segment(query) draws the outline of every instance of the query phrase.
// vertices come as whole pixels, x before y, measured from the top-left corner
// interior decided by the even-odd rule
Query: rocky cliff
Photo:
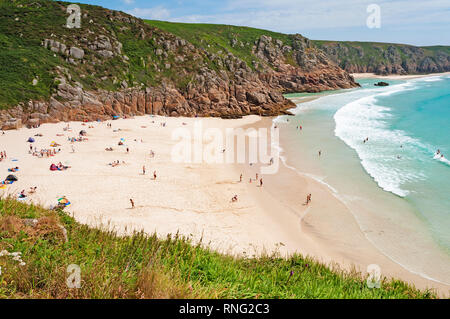
[[[38,0],[33,1],[17,0],[1,4],[3,14],[0,24],[0,44],[2,48],[0,55],[0,123],[4,129],[17,127],[21,124],[32,125],[55,121],[109,119],[114,115],[131,115],[154,114],[173,116],[207,116],[238,117],[249,114],[273,115],[282,114],[295,105],[281,95],[286,92],[312,92],[357,86],[352,77],[328,59],[324,53],[312,45],[309,40],[299,35],[266,35],[263,31],[255,33],[246,43],[239,42],[239,33],[221,39],[223,45],[196,42],[164,30],[124,13],[88,5],[81,5],[81,28],[66,28],[68,3]]]
[[[314,45],[326,53],[329,58],[345,70],[351,73],[374,73],[382,75],[395,74],[414,74],[444,72],[450,71],[450,47],[446,46],[418,47],[409,45],[380,43],[358,42],[313,41]]]

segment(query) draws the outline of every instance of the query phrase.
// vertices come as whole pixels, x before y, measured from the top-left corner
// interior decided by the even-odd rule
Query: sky
[[[79,0],[75,2],[99,5],[110,9],[119,10],[133,15],[140,18],[179,22],[227,24],[253,27],[286,33],[299,33],[311,39],[320,40],[374,41],[378,42],[401,43],[424,46],[429,45],[450,45],[450,0],[304,0],[153,0]]]

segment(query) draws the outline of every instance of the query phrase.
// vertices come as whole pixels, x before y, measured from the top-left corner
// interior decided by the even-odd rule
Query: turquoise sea
[[[450,99],[450,75],[443,75],[406,80],[386,80],[391,84],[385,88],[372,85],[382,79],[360,79],[361,88],[337,91],[310,102],[300,103],[294,111],[295,117],[282,116],[275,120],[282,128],[281,139],[285,164],[295,170],[310,175],[328,186],[351,210],[367,238],[387,256],[410,270],[423,276],[450,284]],[[319,149],[323,155],[318,156]]]

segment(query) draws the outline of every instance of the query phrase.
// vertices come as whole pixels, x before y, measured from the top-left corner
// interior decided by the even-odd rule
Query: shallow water
[[[363,88],[339,91],[312,101],[299,104],[294,111],[295,117],[280,117],[275,120],[281,128],[281,138],[286,164],[300,172],[307,172],[324,183],[349,207],[367,238],[387,256],[412,271],[425,277],[448,283],[450,282],[450,203],[448,194],[450,190],[450,167],[444,159],[434,159],[434,153],[438,148],[450,158],[450,78],[444,76],[401,81],[389,81],[390,87],[373,87],[379,79],[359,80]],[[318,155],[320,149],[323,155]]]

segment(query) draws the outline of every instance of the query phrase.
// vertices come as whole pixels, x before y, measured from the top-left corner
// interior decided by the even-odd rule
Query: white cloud
[[[146,19],[165,20],[169,18],[170,16],[170,11],[164,7],[162,6],[156,6],[158,7],[148,8],[135,8],[131,10],[127,11],[127,13],[140,18]]]
[[[311,1],[301,0],[228,0],[218,9],[208,14],[177,16],[170,19],[171,21],[182,22],[217,23],[249,26],[283,32],[300,32],[304,30],[338,28],[350,28],[354,27],[365,28],[368,15],[366,10],[368,5],[375,3],[381,6],[381,26],[401,26],[421,24],[448,23],[448,10],[450,10],[450,0],[430,0],[426,1],[418,0],[342,0],[338,1],[332,0]]]
[[[133,0],[121,0],[126,4],[132,4],[136,1]]]

